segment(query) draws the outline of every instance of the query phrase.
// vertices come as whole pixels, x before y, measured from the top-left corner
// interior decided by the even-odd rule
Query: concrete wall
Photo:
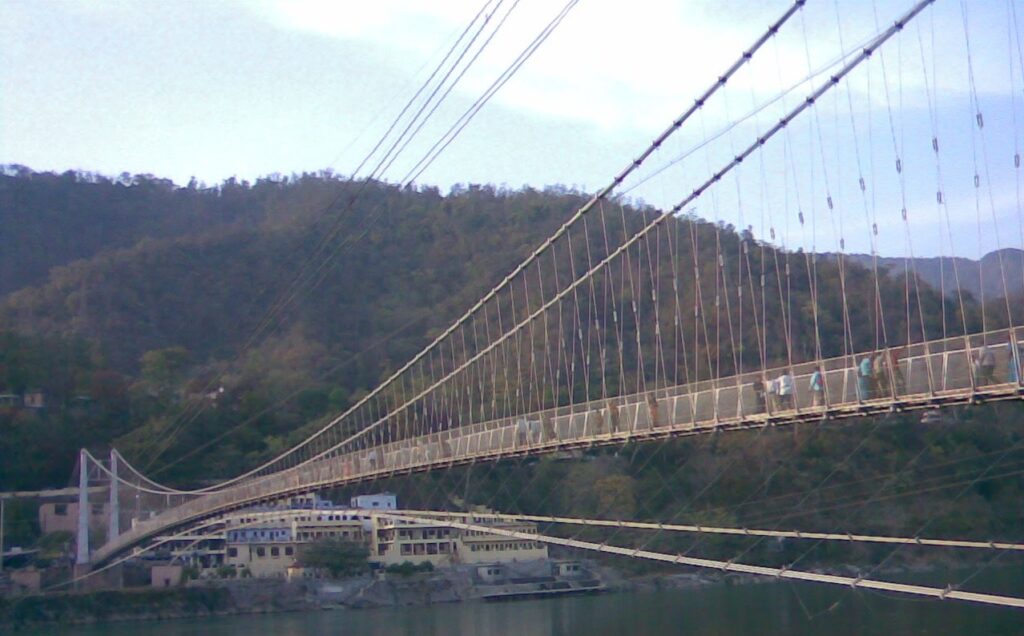
[[[151,585],[154,587],[174,587],[180,585],[182,581],[183,568],[179,565],[156,565],[151,568],[150,575]]]
[[[41,588],[41,571],[33,567],[11,571],[10,574],[13,591],[16,594],[27,594],[38,593]]]
[[[294,542],[272,543],[228,543],[224,563],[239,570],[247,568],[254,578],[285,578],[288,568],[294,564],[300,546]]]
[[[47,502],[40,505],[38,514],[40,529],[43,534],[47,534],[59,531],[67,531],[77,536],[78,502],[61,503],[57,502]],[[89,531],[101,531],[105,533],[109,524],[110,510],[108,502],[90,503]]]

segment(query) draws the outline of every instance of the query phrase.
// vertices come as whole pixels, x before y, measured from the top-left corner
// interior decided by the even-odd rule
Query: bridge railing
[[[316,462],[318,475],[307,470],[302,473],[315,480],[332,478],[331,466],[340,465],[345,479],[415,468],[419,466],[498,452],[517,452],[525,447],[585,439],[604,435],[629,434],[664,426],[699,428],[733,422],[739,418],[775,417],[799,411],[825,412],[836,407],[889,402],[896,398],[925,395],[930,397],[976,389],[979,383],[1006,383],[1012,375],[1019,379],[1020,355],[1012,355],[1014,339],[1007,330],[956,338],[826,360],[821,365],[805,363],[713,381],[709,381],[544,411],[530,415],[504,418],[446,430]],[[988,343],[996,364],[991,378],[978,378],[970,355]],[[771,392],[769,377],[791,376],[792,393]],[[817,367],[822,371],[822,392],[811,391],[810,378]],[[869,356],[870,374],[861,373],[859,361]],[[759,392],[757,382],[766,388]]]
[[[422,464],[499,451],[515,452],[526,446],[647,430],[662,426],[708,427],[745,418],[779,417],[796,412],[826,412],[835,408],[888,403],[909,397],[957,395],[991,386],[1020,383],[1021,341],[1008,329],[969,336],[879,350],[864,354],[776,368],[765,372],[745,374],[718,381],[709,381],[543,411],[526,416],[513,416],[446,430],[412,439],[387,444],[362,455],[352,453],[337,459],[348,464],[351,475],[363,474],[367,469],[391,471],[407,469]],[[986,345],[994,364],[987,374],[975,363]],[[792,391],[772,392],[771,381],[788,374]],[[821,391],[812,390],[810,379],[817,368],[822,372]],[[869,360],[865,368],[861,366],[865,356]]]

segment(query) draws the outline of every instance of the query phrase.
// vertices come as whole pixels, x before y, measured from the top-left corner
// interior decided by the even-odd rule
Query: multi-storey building
[[[417,564],[428,562],[439,567],[457,564],[500,563],[548,558],[546,545],[538,541],[510,537],[481,531],[452,528],[440,522],[426,525],[397,521],[381,513],[398,508],[393,494],[356,496],[352,501],[358,508],[343,507],[313,496],[293,499],[276,506],[263,506],[242,511],[224,519],[224,532],[218,537],[223,547],[207,543],[210,553],[223,554],[222,564],[256,577],[285,577],[298,558],[303,545],[326,537],[365,543],[370,550],[370,564],[381,568],[406,562]],[[485,516],[451,515],[450,519],[532,535],[538,532],[534,523],[497,521]]]
[[[429,562],[438,567],[451,564],[494,563],[546,559],[548,555],[546,544],[536,541],[510,537],[478,530],[465,530],[448,527],[439,521],[436,526],[393,520],[387,517],[374,516],[374,529],[371,539],[371,562],[384,567],[409,561],[414,563]],[[456,516],[452,520],[487,526],[534,536],[537,532],[535,523],[498,521],[485,516],[473,517]]]

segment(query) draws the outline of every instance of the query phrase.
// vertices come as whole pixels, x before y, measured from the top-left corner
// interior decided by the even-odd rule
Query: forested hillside
[[[51,268],[113,249],[131,247],[144,238],[168,238],[254,220],[267,189],[258,186],[251,189],[229,180],[214,189],[200,189],[195,182],[184,188],[176,187],[172,182],[149,175],[123,175],[113,178],[84,172],[66,172],[62,174],[35,172],[23,166],[0,167],[0,221],[4,227],[0,234],[0,295],[20,288],[45,282]]]
[[[377,182],[351,182],[329,172],[183,188],[148,176],[53,175],[8,167],[2,179],[3,291],[0,301],[0,393],[20,395],[39,388],[46,396],[46,409],[0,408],[0,490],[66,484],[78,448],[117,446],[132,461],[161,480],[184,484],[236,474],[301,438],[303,433],[350,404],[409,358],[532,250],[583,202],[583,196],[560,189],[506,191],[487,186],[460,187],[445,195],[432,188],[404,189]],[[677,236],[675,247],[657,250],[662,289],[672,289],[673,249],[685,251],[685,272],[678,294],[684,306],[691,309],[698,298],[691,262],[705,271],[699,291],[712,304],[720,275],[768,281],[757,306],[732,283],[721,291],[725,303],[749,316],[734,329],[747,365],[757,362],[757,315],[767,332],[779,334],[788,323],[796,356],[810,360],[815,353],[813,305],[819,305],[823,354],[841,354],[846,342],[861,351],[879,342],[874,283],[867,269],[851,265],[845,283],[850,319],[845,337],[836,262],[823,258],[810,269],[810,255],[781,252],[727,228],[692,218],[673,219],[659,240]],[[918,305],[908,312],[903,278],[890,276],[878,287],[890,343],[942,335],[943,322],[979,328],[979,306],[969,299],[962,317],[957,303],[923,284]],[[726,335],[705,340],[696,357],[720,360],[719,373],[738,363],[725,352]],[[623,206],[618,232],[636,227],[653,211]],[[786,359],[785,337],[765,339],[765,356],[770,363]],[[301,275],[309,262],[318,264],[309,285]],[[809,296],[811,274],[818,277],[818,298]],[[721,333],[731,333],[735,316],[727,315]],[[640,300],[642,314],[650,316],[650,297]],[[628,302],[620,289],[614,302]],[[583,396],[592,387],[572,387]]]
[[[146,465],[153,436],[216,389],[223,388],[168,456],[185,451],[197,440],[252,419],[210,455],[196,458],[219,473],[228,473],[283,444],[284,437],[315,418],[344,407],[352,395],[373,387],[384,372],[406,361],[578,207],[582,197],[562,190],[503,192],[491,187],[466,186],[443,197],[436,189],[405,190],[379,183],[352,183],[329,173],[265,179],[253,184],[229,182],[212,188],[178,187],[147,177],[108,179],[91,175],[51,175],[8,169],[5,178],[6,193],[34,192],[0,208],[7,242],[32,266],[4,269],[7,289],[19,289],[0,298],[0,327],[11,344],[0,351],[0,394],[44,389],[49,408],[38,412],[0,409],[0,425],[9,427],[0,441],[0,455],[13,459],[0,465],[0,489],[66,480],[78,445],[109,442],[129,430],[137,431],[117,445]],[[326,235],[332,257],[318,273],[316,287],[294,283]],[[121,384],[127,401],[111,405],[90,384],[93,370]],[[58,382],[51,372],[57,365],[49,351],[85,351],[63,369],[72,380]],[[35,445],[40,430],[47,432],[46,470],[23,448]],[[128,428],[88,423],[109,406]],[[90,417],[68,422],[69,407],[75,399],[77,414],[88,401]],[[281,298],[292,298],[284,313],[270,313]],[[51,266],[47,279],[33,286],[37,273]],[[82,236],[74,250],[62,245]],[[281,408],[266,408],[291,397]],[[356,205],[346,204],[358,192]]]

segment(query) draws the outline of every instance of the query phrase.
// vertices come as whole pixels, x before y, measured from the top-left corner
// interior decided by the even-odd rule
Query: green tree
[[[333,577],[350,576],[362,573],[367,569],[367,559],[370,553],[365,546],[359,543],[330,537],[317,540],[305,546],[300,550],[297,561],[304,567],[326,569]]]
[[[597,500],[600,513],[607,518],[614,519],[635,519],[637,505],[636,500],[636,480],[628,475],[611,475],[597,481],[593,486],[597,494]]]

